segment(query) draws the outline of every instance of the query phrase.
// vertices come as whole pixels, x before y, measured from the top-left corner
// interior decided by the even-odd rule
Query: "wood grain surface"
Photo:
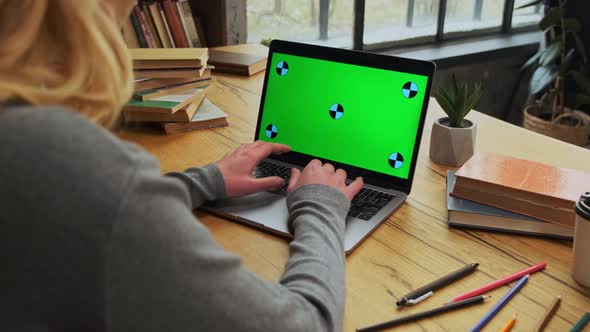
[[[534,274],[527,285],[488,325],[483,331],[496,331],[517,312],[518,320],[513,331],[532,330],[554,298],[560,294],[564,301],[547,327],[546,331],[568,331],[585,312],[590,310],[590,290],[579,285],[571,278],[572,243],[567,241],[449,228],[446,222],[445,175],[448,168],[432,163],[428,157],[430,132],[432,121],[444,115],[439,105],[431,98],[412,191],[406,203],[351,254],[347,257],[347,299],[344,329],[347,331],[438,306],[457,295],[542,261],[549,263],[544,271]],[[229,115],[229,127],[166,136],[160,131],[128,130],[118,132],[119,137],[139,144],[160,160],[162,173],[206,164],[216,160],[239,145],[253,140],[264,73],[248,77],[218,74],[215,84],[208,90],[208,98]],[[476,149],[590,172],[590,151],[530,132],[474,111],[467,117],[478,124]],[[246,267],[262,278],[275,281],[279,278],[288,257],[288,241],[202,212],[196,212],[196,216],[209,228],[214,238],[227,250],[241,256]],[[470,329],[510,287],[505,285],[489,293],[493,297],[484,304],[415,323],[391,329],[391,331],[465,331]],[[480,263],[479,270],[464,279],[438,291],[430,298],[416,306],[397,310],[395,303],[400,296],[473,261]],[[263,54],[268,50],[258,45],[227,47],[233,50]]]

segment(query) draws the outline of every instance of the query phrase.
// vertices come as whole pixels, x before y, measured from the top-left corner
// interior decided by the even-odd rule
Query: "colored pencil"
[[[481,331],[484,326],[504,307],[529,280],[529,275],[526,275],[520,279],[502,298],[475,326],[471,330],[471,332],[477,332]]]
[[[507,332],[511,331],[514,326],[516,322],[517,315],[515,314],[501,329],[499,332]]]
[[[379,331],[388,328],[412,322],[439,314],[484,302],[490,296],[478,296],[462,301],[444,305],[440,307],[419,313],[403,317],[389,321],[367,327],[357,329],[356,331],[360,332]]]
[[[460,301],[471,297],[480,295],[485,293],[491,290],[504,285],[511,282],[524,276],[541,270],[546,267],[546,263],[543,262],[516,273],[503,278],[488,284],[482,287],[457,296],[448,302],[450,303]]]
[[[573,327],[570,331],[571,332],[581,332],[588,323],[590,320],[590,312],[586,312],[580,319]]]
[[[559,296],[554,299],[554,300],[550,306],[545,313],[543,317],[539,322],[536,327],[534,331],[539,332],[543,331],[557,310],[561,302],[561,297]]]

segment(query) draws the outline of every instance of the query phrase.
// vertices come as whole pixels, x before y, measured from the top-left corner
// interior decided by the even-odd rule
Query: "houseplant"
[[[450,83],[446,86],[441,87],[435,94],[435,97],[447,116],[439,119],[435,121],[432,128],[430,146],[430,159],[437,163],[457,167],[462,165],[473,155],[475,142],[476,128],[476,124],[469,120],[465,119],[465,117],[478,101],[482,93],[482,89],[481,84],[477,83],[471,88],[466,82],[458,82],[453,74]]]
[[[566,0],[553,1],[543,0],[536,0],[522,7],[534,5],[545,4],[545,13],[539,24],[540,29],[544,31],[546,44],[523,65],[521,69],[535,67],[529,87],[529,91],[535,101],[524,109],[524,126],[528,129],[565,141],[578,145],[586,146],[590,132],[590,116],[583,112],[575,109],[583,105],[590,105],[590,86],[587,50],[579,35],[581,31],[581,23],[575,18],[566,16]]]

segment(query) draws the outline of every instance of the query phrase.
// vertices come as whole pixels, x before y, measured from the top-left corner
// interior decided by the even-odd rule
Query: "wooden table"
[[[430,129],[433,121],[444,114],[433,98],[430,105],[412,191],[406,203],[351,254],[347,257],[347,299],[345,325],[346,331],[441,305],[454,296],[539,262],[546,261],[549,265],[544,271],[534,274],[528,284],[488,325],[484,331],[497,331],[514,313],[519,315],[514,331],[532,330],[543,313],[557,295],[563,296],[563,301],[557,313],[548,326],[547,331],[568,331],[584,312],[590,310],[589,290],[576,283],[571,277],[572,243],[568,241],[551,240],[531,237],[448,228],[445,195],[445,175],[448,168],[433,163],[428,158]],[[218,75],[216,83],[209,89],[208,98],[230,115],[230,127],[172,135],[141,132],[123,132],[119,134],[122,138],[138,143],[160,160],[162,173],[213,162],[239,145],[253,140],[264,73],[248,78],[230,75]],[[494,152],[590,172],[590,151],[527,131],[477,112],[471,112],[469,118],[478,125],[476,150]],[[227,250],[242,256],[246,267],[266,280],[278,280],[288,257],[287,241],[202,212],[196,212],[197,217],[211,230],[214,237]],[[394,329],[391,331],[467,331],[510,287],[505,286],[490,292],[493,298],[485,304]],[[480,262],[477,272],[456,283],[441,290],[418,306],[397,311],[395,301],[406,293],[470,262]],[[265,48],[254,48],[258,52],[266,52]]]

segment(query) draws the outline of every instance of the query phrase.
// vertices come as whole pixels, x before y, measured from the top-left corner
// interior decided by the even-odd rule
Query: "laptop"
[[[253,173],[258,177],[277,175],[288,181],[291,167],[303,169],[314,157],[346,171],[350,180],[362,175],[366,186],[352,201],[345,228],[345,249],[348,254],[403,204],[411,190],[435,67],[431,62],[277,40],[273,40],[270,46],[266,71],[254,140],[259,140],[290,145],[293,151],[282,155],[272,155],[263,161]],[[286,185],[279,192],[264,192],[209,203],[205,208],[214,213],[282,236],[291,237],[287,224]]]

